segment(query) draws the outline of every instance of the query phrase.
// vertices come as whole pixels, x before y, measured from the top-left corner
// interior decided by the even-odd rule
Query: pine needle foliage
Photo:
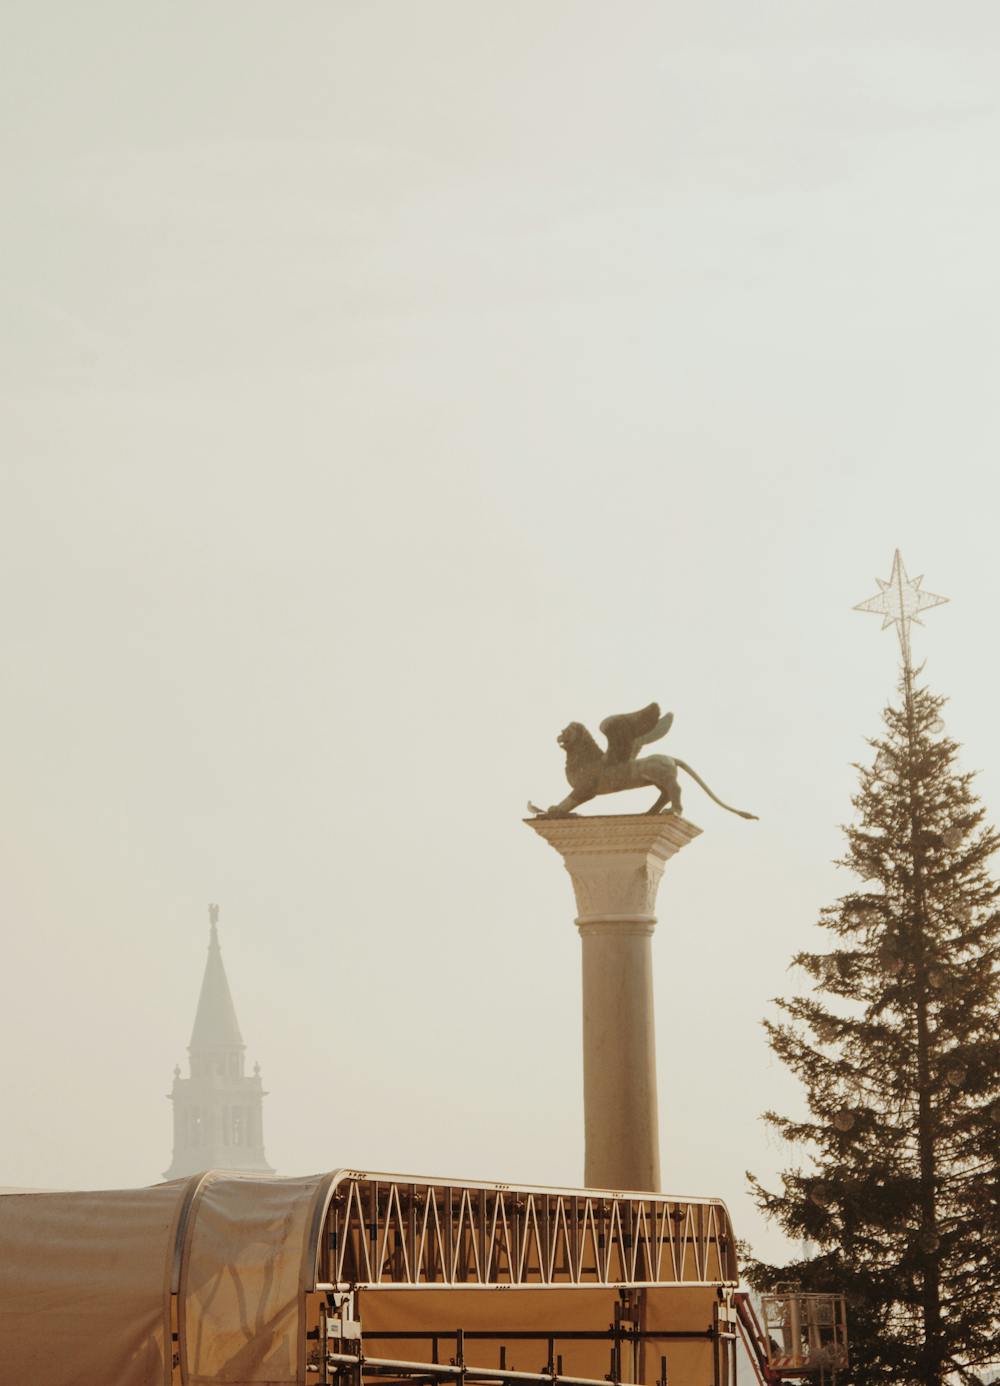
[[[799,1121],[768,1111],[764,1120],[787,1141],[807,1151],[809,1168],[787,1168],[775,1193],[748,1176],[758,1205],[792,1237],[815,1243],[817,1255],[781,1266],[751,1261],[747,1276],[761,1290],[796,1281],[806,1290],[841,1291],[847,1295],[852,1363],[845,1379],[859,1386],[942,1386],[943,1382],[974,1386],[991,1379],[1000,1357],[1000,893],[987,868],[1000,842],[973,790],[973,776],[957,768],[958,745],[943,732],[942,699],[914,685],[911,670],[903,668],[900,702],[884,710],[884,733],[870,742],[872,763],[857,766],[859,785],[842,865],[858,883],[820,916],[833,945],[827,952],[802,952],[793,960],[811,979],[810,994],[776,1001],[784,1017],[764,1022],[772,1049],[804,1085],[808,1115]]]

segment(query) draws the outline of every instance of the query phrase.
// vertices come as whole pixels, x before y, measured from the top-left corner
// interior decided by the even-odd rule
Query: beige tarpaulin
[[[419,1334],[440,1333],[439,1360],[448,1361],[456,1350],[455,1330],[461,1326],[466,1333],[464,1352],[467,1365],[497,1367],[501,1348],[505,1350],[507,1367],[528,1372],[547,1371],[547,1335],[558,1329],[560,1333],[609,1329],[620,1294],[615,1286],[511,1287],[503,1293],[463,1288],[359,1290],[358,1310],[363,1326],[366,1355],[430,1362],[433,1343]],[[659,1378],[661,1356],[667,1357],[669,1381],[689,1385],[713,1380],[713,1344],[708,1336],[718,1295],[712,1285],[678,1289],[654,1287],[635,1292],[641,1327],[647,1331],[667,1330],[664,1337],[647,1339],[642,1347],[626,1346],[622,1362],[625,1381],[654,1381]],[[562,1359],[564,1373],[601,1381],[611,1372],[610,1343],[607,1338],[578,1339],[560,1338],[556,1350]],[[484,1339],[474,1335],[485,1330],[491,1335]],[[387,1329],[392,1336],[379,1338]],[[412,1331],[414,1338],[399,1336]]]
[[[160,1386],[169,1381],[170,1337],[169,1298],[175,1234],[190,1180],[184,1180],[144,1189],[90,1193],[7,1194],[0,1197],[0,1386]]]
[[[322,1201],[333,1177],[329,1175],[269,1181],[257,1178],[211,1174],[203,1182],[192,1202],[183,1254],[180,1293],[181,1372],[184,1386],[209,1386],[216,1383],[262,1386],[296,1386],[304,1375],[303,1292],[311,1278],[311,1228],[318,1199]]]
[[[214,1173],[132,1191],[0,1194],[0,1386],[170,1386],[173,1353],[178,1352],[182,1380],[192,1386],[298,1386],[303,1372],[304,1290],[312,1287],[315,1224],[337,1175],[327,1173],[297,1180]],[[179,1341],[171,1342],[170,1293],[179,1291]]]

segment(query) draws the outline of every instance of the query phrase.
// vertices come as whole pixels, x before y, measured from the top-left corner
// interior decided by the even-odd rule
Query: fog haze
[[[691,762],[723,798],[760,814],[759,825],[730,818],[691,786],[684,809],[705,834],[665,872],[654,948],[665,1188],[725,1197],[739,1232],[762,1251],[780,1246],[746,1199],[744,1169],[768,1176],[786,1160],[757,1118],[800,1101],[758,1026],[796,950],[812,945],[817,911],[850,883],[834,867],[859,758],[895,685],[896,640],[850,608],[889,575],[893,548],[952,604],[929,613],[913,643],[994,820],[1000,815],[1000,759],[991,644],[996,602],[1000,19],[994,5],[895,3],[448,3],[9,3],[1,19],[5,253],[0,271],[0,518],[4,629],[0,1184],[79,1187],[153,1182],[170,1161],[169,1075],[185,1055],[208,941],[207,901],[219,900],[222,948],[249,1057],[264,1069],[266,1154],[287,1175],[337,1166],[568,1184],[582,1179],[579,957],[570,884],[557,859],[521,822],[527,804],[563,797],[559,728],[659,700],[677,716],[664,750]]]

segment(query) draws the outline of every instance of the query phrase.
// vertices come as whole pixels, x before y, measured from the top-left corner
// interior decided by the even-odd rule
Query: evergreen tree
[[[1000,889],[987,872],[1000,841],[973,791],[973,776],[957,768],[957,744],[943,733],[942,699],[915,685],[905,638],[900,703],[885,710],[883,734],[871,742],[871,763],[857,767],[860,780],[843,865],[857,884],[820,917],[834,944],[827,952],[801,952],[794,960],[811,978],[811,994],[777,1002],[785,1016],[779,1023],[765,1022],[771,1047],[806,1087],[808,1116],[796,1121],[768,1111],[764,1119],[788,1141],[808,1149],[811,1168],[784,1171],[781,1192],[770,1192],[750,1175],[757,1204],[791,1236],[816,1243],[817,1256],[781,1266],[752,1261],[747,1274],[759,1289],[795,1281],[805,1289],[845,1292],[852,1336],[849,1379],[859,1386],[985,1382],[1000,1359]]]

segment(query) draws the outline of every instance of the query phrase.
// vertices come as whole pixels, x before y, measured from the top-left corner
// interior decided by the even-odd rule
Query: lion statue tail
[[[746,820],[759,821],[758,815],[735,808],[727,804],[718,797],[694,769],[689,765],[676,757],[673,758],[677,766],[691,776],[708,795],[715,802],[724,809]]]

